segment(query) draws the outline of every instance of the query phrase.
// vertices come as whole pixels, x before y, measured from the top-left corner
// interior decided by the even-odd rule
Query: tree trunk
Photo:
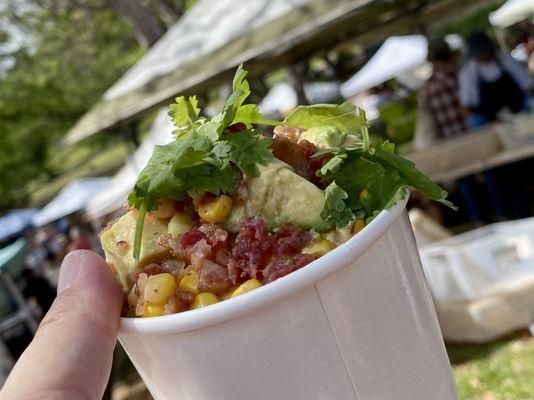
[[[168,29],[185,13],[185,5],[183,0],[168,2],[161,0],[150,0],[149,4],[154,10],[158,15]]]
[[[298,69],[296,65],[290,65],[288,68],[288,79],[289,83],[295,90],[297,95],[297,99],[298,105],[308,105],[309,103],[304,91],[304,74]]]
[[[153,44],[164,34],[164,30],[157,20],[157,18],[148,11],[136,0],[106,0],[106,5],[113,10],[127,19],[132,25],[135,31],[137,40],[142,46],[149,47]]]

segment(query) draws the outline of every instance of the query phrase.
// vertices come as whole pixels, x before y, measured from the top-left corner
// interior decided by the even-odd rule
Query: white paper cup
[[[119,339],[152,394],[156,400],[252,400],[318,399],[397,400],[448,400],[456,398],[453,379],[430,295],[426,285],[412,231],[402,202],[390,210],[383,212],[360,233],[345,244],[299,270],[274,282],[243,295],[205,308],[168,316],[145,319],[122,318]]]

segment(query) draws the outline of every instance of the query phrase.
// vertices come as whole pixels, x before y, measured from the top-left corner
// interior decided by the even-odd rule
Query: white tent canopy
[[[27,226],[31,224],[32,219],[37,212],[37,210],[32,208],[26,209],[16,209],[8,211],[4,216],[0,218],[0,241],[10,238],[22,232]]]
[[[234,0],[201,0],[179,20],[147,53],[140,61],[136,64],[116,83],[106,93],[103,98],[110,99],[125,94],[145,84],[158,76],[166,74],[193,59],[223,46],[230,41],[280,16],[297,7],[309,2],[309,0],[281,0],[241,1],[236,5]]]
[[[147,163],[152,153],[154,146],[168,143],[173,139],[172,132],[173,126],[166,108],[160,110],[154,122],[149,131],[148,136],[135,152],[128,160],[121,170],[113,177],[107,186],[103,188],[88,201],[85,208],[87,214],[90,219],[94,219],[115,211],[121,207],[126,201],[129,192],[135,184],[138,175],[141,170]]]
[[[110,178],[104,177],[99,178],[86,178],[74,180],[61,190],[59,194],[34,216],[33,223],[36,226],[42,226],[83,209],[86,203],[91,197],[95,193],[101,190],[109,184]]]
[[[492,25],[503,28],[507,27],[528,18],[532,18],[534,15],[534,0],[508,0],[504,5],[494,12],[490,14],[489,18]]]
[[[362,68],[350,79],[341,85],[341,92],[345,98],[352,97],[382,83],[400,75],[404,74],[425,63],[427,58],[428,48],[428,42],[425,36],[421,35],[411,35],[407,36],[393,36],[387,39],[376,53],[363,68]]]
[[[298,105],[297,94],[294,88],[289,84],[285,82],[279,82],[274,85],[259,104],[260,111],[265,115],[272,115],[276,113],[284,114],[292,110]],[[304,92],[307,98],[310,103],[321,103],[328,102],[336,98],[340,95],[340,84],[337,82],[310,82],[304,84]]]

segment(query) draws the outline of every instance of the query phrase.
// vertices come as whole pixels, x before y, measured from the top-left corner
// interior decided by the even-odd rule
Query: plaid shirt
[[[458,76],[454,68],[435,64],[433,74],[422,88],[422,95],[423,105],[432,116],[435,124],[437,136],[440,138],[451,136],[468,129],[465,116],[462,111],[459,99],[459,93]]]

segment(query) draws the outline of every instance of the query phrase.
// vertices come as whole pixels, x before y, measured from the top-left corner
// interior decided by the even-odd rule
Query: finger
[[[122,301],[120,287],[103,259],[91,251],[75,251],[66,256],[61,267],[58,288],[58,296],[42,322],[33,341],[20,358],[6,382],[0,396],[1,400],[54,399],[100,399],[104,391],[110,373],[112,358],[118,330]]]

